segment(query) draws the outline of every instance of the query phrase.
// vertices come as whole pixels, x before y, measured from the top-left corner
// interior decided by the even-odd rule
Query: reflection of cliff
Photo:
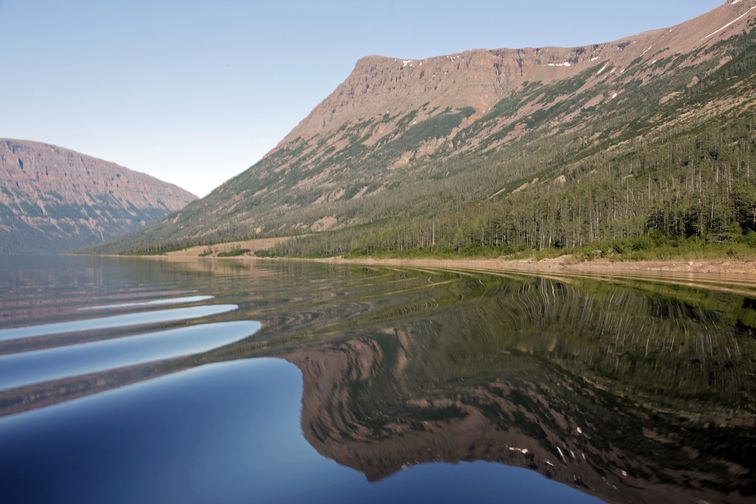
[[[627,289],[599,288],[595,293],[547,281],[501,283],[444,309],[420,308],[411,303],[402,308],[403,317],[389,310],[377,315],[383,321],[348,338],[292,350],[285,356],[300,367],[304,376],[302,424],[306,437],[320,453],[364,473],[371,480],[378,480],[411,465],[428,462],[486,460],[527,467],[613,502],[640,502],[741,501],[754,492],[754,420],[747,412],[736,414],[738,403],[753,406],[753,357],[738,340],[749,335],[714,310],[688,309],[684,303]],[[708,430],[712,420],[722,427]]]
[[[205,363],[265,356],[281,356],[299,365],[305,378],[302,425],[306,437],[321,454],[361,471],[374,482],[408,466],[433,461],[488,460],[530,468],[611,501],[737,502],[756,493],[756,352],[754,300],[728,294],[641,282],[624,285],[572,278],[562,282],[540,279],[399,269],[352,268],[293,262],[194,261],[134,261],[126,259],[102,259],[102,266],[81,273],[76,269],[34,270],[23,276],[25,302],[40,309],[73,310],[104,294],[110,303],[158,295],[153,286],[172,296],[192,293],[216,295],[215,303],[237,303],[240,309],[211,321],[247,319],[264,321],[264,328],[252,338],[199,355],[66,379],[0,392],[0,415],[21,412],[142,381]],[[63,282],[75,295],[41,304],[33,293]],[[120,337],[147,329],[121,328]]]

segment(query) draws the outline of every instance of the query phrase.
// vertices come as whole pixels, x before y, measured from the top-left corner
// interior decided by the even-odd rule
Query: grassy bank
[[[654,262],[669,263],[670,267],[688,262],[711,263],[740,262],[756,264],[756,233],[751,233],[737,240],[725,242],[711,242],[693,239],[671,239],[647,236],[607,242],[597,242],[585,247],[569,249],[515,250],[501,247],[479,247],[460,249],[439,247],[415,248],[404,250],[359,249],[337,256],[347,260],[428,260],[432,261],[455,260],[493,260],[511,262],[547,262],[557,264],[635,263]],[[200,246],[171,252],[164,255],[182,257],[208,257],[225,258],[253,257],[317,259],[327,259],[336,257],[327,255],[294,255],[281,253],[284,246],[291,238],[264,239]]]

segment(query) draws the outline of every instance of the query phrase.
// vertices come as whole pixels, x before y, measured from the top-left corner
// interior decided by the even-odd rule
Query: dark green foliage
[[[563,80],[545,88],[538,96],[537,103],[544,105],[548,105],[561,96],[568,96],[576,92],[587,83],[588,79],[600,69],[601,65],[588,69],[575,77]]]
[[[391,219],[368,226],[309,236],[285,243],[269,253],[281,255],[436,255],[500,255],[528,249],[581,249],[592,244],[606,256],[612,248],[615,254],[659,248],[688,250],[692,243],[749,243],[756,229],[756,176],[753,172],[754,150],[753,117],[747,116],[724,124],[714,123],[696,133],[685,133],[665,138],[612,159],[594,160],[575,167],[570,174],[572,181],[556,191],[552,184],[536,184],[525,190],[505,197],[436,212],[432,218],[424,216],[408,219]]]
[[[251,251],[250,249],[240,248],[235,248],[230,250],[218,253],[218,257],[236,257],[245,255],[249,255]]]
[[[376,152],[374,156],[379,159],[392,159],[404,152],[411,151],[420,147],[424,142],[440,138],[444,138],[450,134],[454,128],[458,127],[461,122],[476,111],[471,108],[467,108],[456,111],[447,110],[438,115],[413,125],[411,123],[404,133],[394,140],[387,143]]]

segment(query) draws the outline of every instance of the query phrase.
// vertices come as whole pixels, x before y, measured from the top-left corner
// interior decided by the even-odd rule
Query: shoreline
[[[172,260],[232,260],[254,262],[302,262],[334,265],[448,270],[460,272],[475,272],[495,274],[519,274],[558,277],[582,277],[603,279],[659,281],[678,285],[693,286],[756,297],[756,260],[739,260],[722,258],[699,260],[688,260],[672,259],[668,260],[622,261],[603,259],[581,261],[571,256],[546,259],[471,258],[466,259],[412,258],[349,258],[339,257],[319,258],[263,257],[248,255],[225,257],[210,256],[204,257],[183,253],[154,256],[117,256]]]
[[[347,258],[341,256],[320,258],[278,257],[255,256],[256,251],[262,252],[293,237],[274,237],[222,243],[205,246],[196,246],[169,252],[158,256],[135,256],[140,257],[158,257],[170,259],[229,259],[261,261],[299,261],[329,264],[429,268],[491,272],[515,272],[535,274],[568,275],[664,277],[705,279],[711,277],[722,283],[730,281],[742,285],[756,286],[756,258],[730,258],[724,255],[701,259],[691,259],[681,258],[640,260],[603,258],[579,259],[569,254],[556,257],[539,259],[535,257],[517,258],[508,257],[426,258],[355,257]]]
[[[694,260],[674,260],[615,261],[606,259],[596,259],[588,261],[579,261],[571,256],[562,256],[554,259],[535,259],[481,258],[459,259],[419,258],[345,258],[339,257],[319,259],[306,259],[320,262],[338,264],[362,264],[396,266],[434,266],[447,268],[556,273],[645,273],[658,274],[662,273],[681,274],[727,275],[751,277],[756,281],[756,261],[720,259]]]
[[[543,277],[563,281],[581,278],[618,282],[639,281],[702,289],[756,298],[756,261],[740,261],[718,260],[692,261],[670,260],[662,261],[614,262],[602,259],[577,263],[570,255],[561,258],[540,260],[530,259],[517,260],[500,258],[496,259],[348,259],[342,258],[310,259],[306,261],[325,264],[438,269],[463,273],[484,273],[498,275],[514,274]]]

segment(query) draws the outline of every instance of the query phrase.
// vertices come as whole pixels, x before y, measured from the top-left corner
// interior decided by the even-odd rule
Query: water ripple
[[[232,304],[212,305],[150,311],[73,321],[29,326],[0,330],[0,341],[84,331],[98,330],[119,327],[135,326],[178,321],[198,318],[225,313],[238,309],[238,305]]]
[[[108,340],[4,356],[0,356],[0,389],[9,389],[25,385],[96,372],[153,361],[205,352],[243,339],[250,336],[259,330],[261,323],[253,321],[234,321],[199,325]]]
[[[214,299],[214,296],[206,295],[198,295],[194,296],[178,297],[135,302],[84,307],[79,309],[79,311],[86,311],[140,307],[144,307],[177,304],[184,304],[195,303]]]

